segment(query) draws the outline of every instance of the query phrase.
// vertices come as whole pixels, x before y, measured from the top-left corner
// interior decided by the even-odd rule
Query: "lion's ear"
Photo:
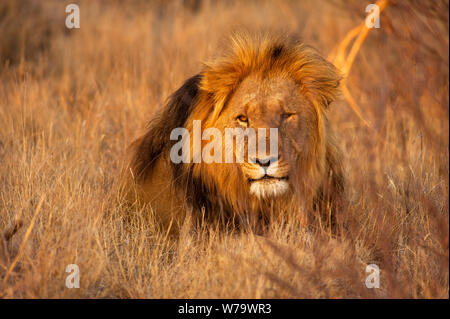
[[[331,63],[323,59],[323,64],[321,67],[322,69],[319,76],[315,80],[316,93],[322,104],[326,109],[332,102],[336,100],[340,93],[340,82],[342,78],[340,71]]]
[[[313,48],[303,44],[301,44],[295,48],[296,56],[295,61],[290,64],[291,75],[292,73],[299,84],[300,82],[305,93],[312,96],[323,108],[327,108],[338,96],[341,93],[339,87],[342,76],[340,71],[331,63],[325,59]]]
[[[327,108],[332,102],[336,100],[340,93],[340,86],[341,76],[339,70],[332,64],[324,59],[316,65],[313,76],[306,81],[306,86],[308,91],[312,93],[322,107]]]
[[[342,79],[342,75],[341,73],[332,63],[325,60],[326,63],[328,63],[329,72],[328,74],[329,78],[327,80],[325,85],[329,86],[328,87],[325,91],[327,92],[322,97],[325,103],[326,108],[328,108],[331,103],[336,100],[340,93],[341,93],[340,88],[340,83]]]
[[[162,152],[167,148],[171,146],[170,135],[171,131],[175,128],[184,126],[187,119],[194,107],[197,99],[199,84],[201,80],[202,76],[198,74],[188,79],[177,91],[170,96],[166,105],[155,118],[150,121],[147,132],[132,144],[132,151],[133,155],[130,166],[133,174],[136,179],[143,179],[147,177],[155,165]]]

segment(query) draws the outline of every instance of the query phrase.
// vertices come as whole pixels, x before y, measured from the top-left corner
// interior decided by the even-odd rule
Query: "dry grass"
[[[225,4],[218,1],[184,1],[147,4],[143,2],[81,1],[81,29],[65,30],[64,1],[1,1],[0,8],[0,228],[0,298],[112,297],[129,298],[323,298],[385,297],[400,298],[449,298],[449,292],[449,144],[448,1],[442,1],[443,8],[430,8],[426,2],[393,2],[382,12],[381,29],[372,30],[359,50],[346,83],[371,128],[364,125],[343,99],[333,105],[330,118],[344,150],[348,181],[347,190],[350,201],[343,214],[354,222],[337,237],[317,226],[305,232],[292,217],[271,225],[266,238],[245,234],[221,233],[207,227],[197,231],[185,231],[178,242],[171,241],[154,227],[150,217],[142,212],[125,212],[117,193],[117,179],[128,144],[141,133],[148,119],[174,89],[201,68],[201,62],[220,51],[220,44],[230,31],[238,29],[285,31],[295,34],[327,56],[347,32],[363,22],[365,3],[358,1],[235,1]],[[367,289],[365,267],[369,262],[379,264],[381,271],[381,289]],[[81,289],[65,288],[67,264],[78,264],[81,272]]]

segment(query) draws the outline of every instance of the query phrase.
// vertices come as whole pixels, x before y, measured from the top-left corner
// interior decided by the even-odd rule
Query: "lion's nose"
[[[270,165],[278,160],[277,157],[268,157],[266,158],[253,158],[252,161],[253,162],[259,165],[264,168],[266,168],[270,166]]]

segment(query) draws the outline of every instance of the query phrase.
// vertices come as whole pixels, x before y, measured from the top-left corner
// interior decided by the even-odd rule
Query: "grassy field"
[[[230,32],[237,30],[284,32],[293,34],[331,58],[336,47],[350,30],[364,21],[366,1],[186,1],[80,1],[81,29],[65,28],[65,1],[4,1],[0,5],[0,298],[387,298],[449,298],[449,52],[448,1],[398,1],[390,3],[381,14],[381,28],[371,30],[357,54],[352,68],[347,77],[347,86],[369,127],[353,112],[344,96],[331,107],[329,118],[344,151],[349,203],[342,213],[355,222],[334,237],[326,228],[314,227],[306,233],[292,217],[271,225],[266,236],[221,232],[208,228],[184,231],[178,241],[169,240],[165,233],[158,231],[145,211],[126,211],[118,195],[118,178],[129,144],[142,133],[147,122],[169,95],[187,78],[200,70],[203,62],[219,53]],[[366,289],[366,264],[378,264],[380,271],[380,289]],[[65,285],[69,263],[80,267],[80,289],[68,289]]]

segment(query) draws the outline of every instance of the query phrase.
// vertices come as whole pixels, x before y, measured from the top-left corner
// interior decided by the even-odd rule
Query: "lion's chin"
[[[276,197],[280,196],[284,194],[288,191],[289,185],[287,181],[279,179],[280,180],[259,180],[251,182],[250,187],[250,194],[259,198],[260,199],[267,198]]]

